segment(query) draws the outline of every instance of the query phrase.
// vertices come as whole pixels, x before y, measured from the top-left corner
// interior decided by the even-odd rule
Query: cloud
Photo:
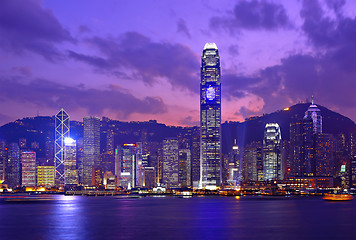
[[[56,44],[68,41],[74,41],[68,31],[64,29],[51,11],[43,8],[41,5],[41,1],[35,0],[29,0],[25,1],[17,0],[2,0],[0,3],[0,35],[2,36],[0,39],[0,48],[17,54],[21,54],[26,51],[36,53],[44,57],[49,60],[54,60],[60,58],[61,56],[60,52],[56,49]]]
[[[198,126],[200,125],[200,121],[198,120],[194,120],[192,116],[188,116],[184,118],[179,121],[179,124],[186,126]]]
[[[186,37],[191,38],[191,35],[189,29],[187,27],[186,23],[184,19],[179,19],[177,23],[177,32],[179,33],[183,33]]]
[[[112,73],[114,76],[118,72],[133,71],[135,74],[135,79],[144,81],[146,84],[151,85],[158,82],[160,78],[166,78],[173,88],[195,92],[199,90],[199,64],[199,57],[196,56],[189,47],[180,44],[162,43],[153,42],[147,37],[136,32],[126,32],[120,39],[95,37],[86,41],[101,52],[101,56],[91,56],[79,53],[73,51],[69,51],[69,57],[78,61],[84,62],[95,67],[96,70]]]
[[[0,113],[0,123],[6,123],[12,121],[10,120],[14,120],[12,118],[6,115]]]
[[[252,1],[239,1],[235,6],[232,12],[228,16],[218,17],[213,17],[210,21],[210,25],[212,29],[221,28],[227,30],[231,33],[233,33],[241,29],[254,30],[260,30],[262,29],[272,31],[281,28],[288,28],[291,24],[284,7],[280,4],[271,3],[264,1],[260,1],[254,0]]]
[[[22,74],[20,75],[26,76],[28,77],[32,75],[32,73],[31,68],[30,68],[27,66],[14,66],[16,67],[12,67],[11,70],[15,73]]]
[[[342,47],[346,45],[354,45],[356,38],[356,18],[353,19],[351,18],[340,16],[336,19],[332,19],[324,14],[323,10],[318,0],[304,0],[302,5],[301,16],[304,20],[302,27],[307,36],[312,43],[316,48],[335,48]],[[336,4],[330,6],[337,10],[334,11],[339,11],[343,5],[342,1],[341,3],[334,5]],[[340,1],[331,1],[335,3]]]
[[[82,109],[86,109],[90,115],[101,115],[106,110],[116,112],[118,117],[123,118],[127,118],[131,113],[156,114],[164,113],[168,110],[162,99],[158,97],[146,97],[142,99],[138,99],[125,90],[118,86],[112,85],[108,88],[104,90],[94,89],[86,89],[81,86],[71,87],[41,79],[27,81],[21,78],[9,78],[1,77],[0,82],[1,87],[0,90],[1,102],[10,101],[35,104],[39,107],[44,107],[57,108],[63,107],[70,110]]]
[[[343,114],[356,119],[356,100],[354,93],[356,86],[356,18],[351,18],[340,15],[334,18],[330,18],[323,10],[319,2],[315,0],[305,0],[302,5],[301,14],[303,21],[302,29],[308,38],[314,46],[316,50],[313,54],[293,54],[281,59],[281,63],[276,65],[261,69],[254,74],[249,76],[245,75],[237,75],[228,71],[222,78],[222,90],[227,99],[234,97],[241,99],[252,94],[263,99],[264,106],[260,113],[269,112],[273,111],[309,98],[314,94],[316,98],[316,102],[339,111]],[[329,7],[340,13],[343,5],[343,1],[329,1]],[[246,117],[252,113],[243,108],[236,114],[241,114]]]
[[[244,97],[249,94],[253,94],[262,98],[265,104],[261,112],[270,112],[309,98],[312,94],[316,95],[316,99],[317,103],[340,109],[344,114],[355,118],[356,116],[350,116],[350,109],[356,110],[356,100],[354,97],[354,89],[356,89],[356,62],[356,49],[351,49],[347,52],[349,58],[339,62],[338,58],[344,58],[346,53],[341,53],[338,51],[328,52],[327,54],[313,57],[308,55],[293,55],[286,58],[282,59],[281,64],[262,69],[259,73],[254,76],[238,76],[230,74],[224,77],[225,82],[221,82],[225,87],[223,90],[227,97],[232,96],[239,98]],[[246,118],[246,111],[241,112]]]

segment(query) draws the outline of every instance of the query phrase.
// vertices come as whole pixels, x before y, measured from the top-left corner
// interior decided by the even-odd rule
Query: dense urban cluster
[[[302,118],[293,120],[289,126],[289,139],[282,137],[280,124],[276,122],[266,122],[263,129],[254,129],[263,132],[263,138],[244,144],[236,138],[226,137],[226,135],[242,136],[238,134],[229,132],[222,137],[221,106],[220,59],[216,43],[206,43],[202,56],[200,92],[200,127],[165,127],[162,135],[152,128],[160,127],[156,121],[137,123],[145,126],[138,131],[130,129],[130,125],[119,127],[122,123],[103,117],[84,117],[83,122],[70,121],[69,115],[63,108],[52,118],[48,117],[52,129],[42,130],[26,128],[26,122],[19,120],[13,124],[26,130],[26,134],[40,134],[37,140],[24,136],[13,141],[6,139],[0,141],[0,182],[2,189],[23,191],[38,189],[39,187],[72,190],[88,189],[105,190],[128,190],[138,188],[159,189],[188,188],[211,190],[221,189],[272,190],[277,188],[288,189],[329,189],[337,187],[348,189],[356,185],[356,132],[332,134],[323,132],[323,116],[317,105],[312,102]],[[288,107],[282,111],[289,111]]]

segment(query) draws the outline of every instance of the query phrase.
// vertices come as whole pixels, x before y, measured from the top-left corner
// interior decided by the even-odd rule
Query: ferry
[[[329,201],[349,201],[353,199],[353,196],[350,194],[332,194],[328,193],[324,195],[323,199]]]
[[[189,198],[193,196],[192,192],[190,191],[180,191],[182,192],[177,192],[173,195],[181,198]]]

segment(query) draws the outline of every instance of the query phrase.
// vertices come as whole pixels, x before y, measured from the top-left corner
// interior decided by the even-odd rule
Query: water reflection
[[[29,240],[46,239],[203,239],[329,239],[351,239],[356,233],[355,225],[356,201],[346,203],[330,204],[318,198],[311,199],[307,198],[285,200],[281,199],[271,200],[243,197],[237,200],[233,197],[195,197],[186,199],[170,197],[162,198],[155,198],[151,197],[132,199],[109,197],[61,196],[51,196],[52,201],[33,203],[0,204],[0,239],[25,239]]]

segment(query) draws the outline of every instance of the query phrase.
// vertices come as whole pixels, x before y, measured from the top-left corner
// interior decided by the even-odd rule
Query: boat
[[[189,198],[193,196],[192,192],[190,191],[180,191],[182,192],[177,192],[173,195],[181,198]]]
[[[353,199],[353,196],[350,194],[332,194],[328,193],[324,195],[323,199],[329,201],[349,201]]]

